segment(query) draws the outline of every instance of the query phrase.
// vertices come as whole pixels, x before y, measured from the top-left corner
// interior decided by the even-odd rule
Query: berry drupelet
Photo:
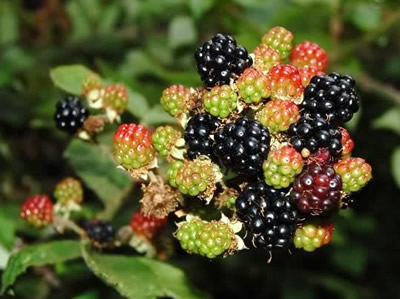
[[[230,79],[241,74],[245,69],[251,66],[253,62],[247,51],[244,47],[240,46],[232,36],[218,33],[211,39],[198,48],[195,53],[195,57],[197,68],[203,82],[207,86],[212,87],[216,85],[228,84],[230,83]]]
[[[76,133],[83,125],[86,119],[88,118],[89,114],[88,110],[84,107],[81,101],[78,97],[71,96],[67,96],[65,99],[57,103],[54,118],[57,128],[72,134]]]
[[[248,119],[247,117],[242,117],[236,121],[228,124],[224,127],[216,132],[214,137],[215,141],[213,148],[214,153],[222,165],[246,176],[252,176],[260,174],[262,170],[262,163],[268,154],[269,150],[270,135],[268,129],[259,122],[255,120]]]
[[[301,105],[303,114],[312,118],[319,117],[326,119],[330,124],[339,125],[349,121],[359,109],[359,100],[355,90],[355,80],[349,75],[341,75],[337,73],[332,73],[328,75],[317,75],[312,78],[309,85],[304,89],[304,99]]]
[[[189,159],[194,159],[200,155],[204,155],[213,158],[212,148],[213,142],[211,136],[220,125],[220,121],[215,117],[207,113],[201,113],[193,116],[189,121],[185,131],[184,138],[186,142],[187,146],[187,155]]]
[[[263,181],[253,183],[250,183],[238,197],[235,203],[238,217],[243,221],[255,247],[261,246],[267,250],[271,250],[275,248],[287,248],[291,244],[296,227],[297,217],[297,211],[295,205],[286,197],[287,189],[278,190],[266,185]]]

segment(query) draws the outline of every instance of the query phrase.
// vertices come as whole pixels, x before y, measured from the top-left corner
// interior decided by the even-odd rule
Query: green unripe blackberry
[[[164,157],[167,157],[170,153],[172,148],[176,143],[178,139],[182,137],[182,134],[177,130],[170,126],[159,126],[152,135],[152,140],[154,147],[159,154]]]
[[[176,182],[176,179],[178,171],[184,164],[182,161],[174,161],[170,166],[167,172],[167,174],[168,180],[170,185],[177,188],[178,186]]]
[[[83,199],[83,191],[81,183],[77,180],[71,177],[67,177],[58,183],[55,188],[54,195],[58,203],[62,205],[66,205],[70,202],[74,202],[74,203],[78,204],[82,203]]]
[[[173,116],[178,116],[179,114],[184,112],[186,106],[190,99],[190,89],[182,85],[173,85],[163,90],[162,96],[160,100],[161,104],[166,112]]]
[[[363,188],[369,181],[372,177],[372,168],[364,159],[360,158],[346,158],[338,161],[334,166],[335,172],[341,176],[343,187],[343,191],[347,193],[356,192]]]
[[[301,248],[306,251],[311,252],[318,248],[319,248],[330,243],[332,239],[332,235],[334,228],[333,224],[330,224],[322,226],[316,226],[312,224],[306,224],[296,230],[295,235],[293,241],[296,248]]]
[[[220,117],[224,118],[228,116],[231,112],[235,110],[237,106],[237,96],[236,92],[232,90],[232,88],[228,85],[223,85],[221,86],[214,86],[210,91],[206,92],[203,96],[203,103],[205,110],[215,117]]]
[[[262,39],[262,43],[265,44],[274,49],[279,53],[282,59],[288,57],[290,53],[292,48],[293,34],[285,28],[277,26],[272,28],[264,35]]]
[[[199,250],[197,244],[199,240],[197,236],[200,229],[204,226],[204,222],[200,220],[194,220],[192,221],[183,223],[178,229],[176,232],[176,237],[179,241],[182,248],[189,253],[194,254],[199,254]]]
[[[254,68],[247,68],[237,81],[237,85],[239,89],[239,94],[243,100],[247,103],[256,103],[260,102],[263,98],[267,98],[270,94],[270,90],[269,81],[267,76],[263,74],[263,72]]]
[[[296,122],[299,117],[299,110],[297,105],[290,101],[281,100],[275,99],[277,100],[271,100],[265,104],[261,110],[256,113],[256,119],[262,124],[268,128],[271,133],[276,133],[288,130],[291,124]]]
[[[279,189],[288,187],[294,180],[297,175],[301,172],[303,166],[302,157],[295,149],[290,146],[285,146],[279,149],[270,151],[267,160],[265,160],[263,164],[264,176],[266,184],[275,188]]]

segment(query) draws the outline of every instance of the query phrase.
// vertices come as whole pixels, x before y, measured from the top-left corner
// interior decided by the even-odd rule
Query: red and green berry
[[[281,62],[281,58],[278,52],[274,49],[264,44],[260,45],[254,49],[254,62],[253,67],[264,72],[268,72],[271,68],[275,66]]]
[[[262,43],[265,44],[274,49],[278,52],[282,59],[288,57],[292,48],[293,34],[289,31],[283,27],[278,26],[272,28],[264,35],[262,39]]]
[[[185,111],[186,107],[190,101],[190,97],[191,93],[190,89],[182,85],[173,85],[165,89],[164,89],[160,100],[161,104],[166,112],[173,116],[177,116]]]
[[[296,230],[293,242],[296,248],[303,249],[308,252],[312,252],[321,247],[330,243],[332,239],[332,235],[334,230],[333,224],[329,224],[317,226],[313,224],[307,224],[301,227]]]
[[[203,103],[204,109],[212,115],[216,117],[226,118],[232,112],[236,109],[237,105],[237,95],[235,91],[228,85],[223,85],[221,86],[217,86],[213,87],[210,91],[205,92],[202,99]]]
[[[164,217],[161,218],[143,214],[140,210],[133,213],[130,223],[130,226],[134,232],[138,235],[143,237],[149,240],[152,240],[158,236],[166,226],[168,218]]]
[[[291,124],[296,122],[299,117],[299,110],[297,105],[290,101],[280,100],[272,100],[267,102],[256,115],[256,119],[262,124],[268,128],[271,133],[276,133],[288,130]]]
[[[303,41],[303,42],[295,46],[292,51],[290,57],[291,64],[292,64],[300,68],[305,66],[314,67],[321,71],[325,70],[328,64],[328,60],[326,51],[317,44],[309,41]]]
[[[237,81],[237,85],[239,89],[239,94],[241,98],[245,102],[249,104],[253,103],[257,103],[264,99],[269,97],[270,93],[269,81],[267,76],[261,71],[254,68],[247,68],[239,78]]]
[[[49,196],[42,194],[37,194],[39,195],[34,195],[28,198],[21,207],[20,214],[21,218],[28,222],[31,225],[38,228],[45,227],[53,223],[53,204]]]
[[[354,158],[345,158],[337,162],[334,166],[335,171],[340,176],[343,183],[343,191],[347,193],[356,192],[362,189],[372,178],[372,168],[364,159],[360,158]]]
[[[268,75],[270,80],[271,96],[272,99],[290,100],[296,103],[300,101],[302,97],[303,91],[303,87],[301,78],[300,74],[298,70],[295,66],[287,64],[281,64],[274,67],[269,71]]]

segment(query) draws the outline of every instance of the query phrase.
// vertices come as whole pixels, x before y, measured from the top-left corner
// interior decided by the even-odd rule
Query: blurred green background
[[[313,253],[275,254],[271,263],[267,265],[268,255],[265,251],[246,251],[226,259],[208,260],[177,252],[170,261],[184,269],[195,286],[217,298],[400,298],[400,240],[399,235],[400,189],[400,4],[398,0],[238,0],[232,1],[214,0],[0,0],[0,266],[2,270],[11,249],[10,244],[31,243],[41,237],[28,230],[18,219],[18,207],[27,196],[36,192],[51,192],[57,181],[75,172],[63,158],[63,151],[71,139],[55,129],[52,118],[55,103],[64,95],[51,84],[48,70],[60,64],[81,63],[96,71],[109,81],[122,82],[131,88],[137,97],[144,98],[152,105],[157,105],[162,89],[171,84],[200,85],[192,55],[197,46],[219,31],[234,34],[240,44],[252,51],[266,31],[273,26],[284,26],[294,33],[296,43],[305,40],[316,42],[327,50],[330,60],[329,70],[350,73],[356,78],[362,101],[362,109],[348,126],[356,143],[353,155],[365,158],[372,164],[374,179],[357,198],[353,209],[344,211],[338,217],[333,243]],[[55,267],[31,270],[19,279],[14,290],[18,298],[118,298],[117,293],[106,287],[78,261]],[[94,211],[100,209],[93,193],[87,189],[88,204]],[[116,215],[115,223],[122,223],[130,217],[121,212]],[[133,120],[129,113],[124,120]]]

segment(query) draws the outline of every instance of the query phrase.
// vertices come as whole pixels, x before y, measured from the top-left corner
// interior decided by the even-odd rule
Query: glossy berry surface
[[[338,161],[334,166],[335,171],[339,174],[342,180],[343,184],[343,191],[347,193],[356,192],[362,189],[372,178],[372,168],[364,159],[360,158],[345,158]]]
[[[297,204],[298,210],[305,214],[318,215],[326,214],[338,208],[342,187],[342,181],[339,175],[335,173],[335,171],[332,166],[328,164],[321,166],[315,163],[308,166],[296,179],[293,184],[293,189],[291,193],[291,198],[293,202]]]
[[[279,149],[271,150],[263,164],[264,176],[266,184],[273,187],[278,189],[283,188],[287,188],[292,183],[295,178],[302,170],[303,164],[302,157],[295,149],[290,146],[285,146]]]
[[[282,59],[286,58],[289,55],[292,48],[293,34],[289,31],[283,27],[278,26],[272,28],[264,35],[262,39],[262,43],[265,44],[274,49],[278,52]]]
[[[213,158],[212,146],[214,142],[211,136],[215,133],[216,129],[220,126],[220,121],[215,117],[207,113],[200,113],[194,115],[189,121],[185,130],[184,138],[186,142],[187,146],[187,155],[189,159],[194,159],[200,155],[204,155]]]
[[[298,70],[295,66],[284,64],[279,64],[271,69],[268,74],[270,80],[271,96],[272,99],[290,100],[296,102],[300,100],[302,96],[303,92],[303,87],[300,74]]]
[[[299,117],[299,110],[297,105],[290,101],[280,100],[271,100],[266,103],[256,115],[256,119],[263,125],[267,127],[271,133],[276,133],[288,130],[291,124],[296,122]]]
[[[128,103],[129,99],[128,91],[126,87],[124,85],[120,84],[112,84],[110,85],[109,85],[104,88],[103,103],[104,107],[111,109],[115,111],[119,114],[123,114],[122,113],[125,109]]]
[[[195,51],[195,59],[198,72],[200,75],[201,79],[206,86],[212,87],[216,85],[230,84],[230,79],[240,75],[245,69],[251,66],[253,62],[246,49],[238,44],[233,37],[229,35],[218,33],[210,40],[206,42]]]
[[[300,68],[304,66],[314,67],[321,71],[324,71],[328,65],[328,59],[326,51],[317,44],[309,41],[304,41],[294,47],[290,55],[290,63]]]
[[[266,185],[263,181],[250,183],[238,197],[235,203],[237,214],[240,220],[244,222],[247,231],[248,237],[252,242],[255,247],[261,247],[270,250],[277,248],[287,248],[291,244],[296,227],[297,218],[297,214],[296,206],[292,204],[286,196],[287,190],[278,190]]]
[[[170,126],[159,126],[154,132],[152,135],[152,139],[153,145],[156,150],[161,156],[166,157],[170,154],[171,150],[179,138],[181,138],[181,132]]]
[[[301,67],[298,68],[298,69],[301,79],[302,84],[305,88],[309,84],[312,78],[317,75],[324,75],[324,73],[315,67],[305,66]]]
[[[54,118],[57,128],[68,133],[73,134],[77,132],[83,125],[86,119],[88,118],[89,114],[88,110],[84,107],[81,101],[78,97],[68,96],[63,100],[57,103]]]
[[[341,136],[342,136],[341,139],[342,149],[343,147],[342,156],[345,157],[349,157],[351,154],[355,145],[348,131],[344,128],[340,128]]]
[[[128,170],[134,170],[148,165],[155,159],[155,150],[152,144],[151,134],[145,126],[134,124],[121,124],[119,127],[113,138],[113,154],[116,162]]]
[[[244,175],[249,176],[260,174],[262,169],[262,164],[269,151],[269,146],[270,136],[267,128],[265,127],[259,122],[255,120],[251,120],[246,117],[242,117],[236,121],[228,124],[224,127],[216,132],[214,137],[215,141],[213,148],[214,153],[222,165]]]
[[[31,225],[38,228],[44,227],[50,225],[53,221],[53,205],[48,195],[39,194],[38,195],[34,195],[30,197],[25,201],[21,207],[20,212],[20,216]]]
[[[169,113],[172,116],[176,116],[184,112],[186,106],[190,99],[191,94],[190,89],[182,85],[173,85],[163,90],[160,102],[165,111]]]
[[[239,78],[236,83],[239,89],[239,94],[242,100],[247,103],[251,104],[252,103],[257,103],[266,98],[270,96],[270,83],[268,77],[261,71],[254,68],[247,68],[242,74]]]
[[[223,85],[221,86],[215,86],[209,91],[205,92],[202,99],[204,108],[207,112],[216,117],[226,118],[228,115],[236,109],[237,105],[237,95],[235,91],[233,91],[230,85]]]
[[[304,89],[304,99],[301,105],[303,114],[313,118],[320,117],[328,120],[328,122],[335,125],[342,124],[350,120],[353,116],[353,114],[359,110],[359,100],[355,88],[355,81],[350,75],[341,75],[337,73],[330,73],[332,74],[321,76],[322,75],[315,76],[311,79],[310,84]]]
[[[101,248],[106,247],[111,247],[114,240],[115,232],[111,222],[95,219],[83,222],[83,227],[86,232],[88,237],[93,245],[93,246]]]
[[[71,177],[67,177],[58,183],[55,188],[54,195],[54,196],[59,204],[65,205],[69,203],[69,202],[73,202],[78,204],[82,203],[83,199],[83,189],[81,184],[80,181]]]
[[[130,223],[130,226],[135,233],[139,235],[144,237],[149,240],[152,240],[159,235],[159,234],[166,226],[168,218],[166,217],[160,218],[153,216],[148,216],[144,215],[141,211],[137,211],[133,213]]]
[[[290,138],[290,142],[293,147],[302,154],[304,158],[310,157],[310,154],[317,152],[318,149],[327,147],[331,155],[335,158],[339,157],[342,151],[341,134],[339,129],[331,125],[321,117],[317,117],[314,119],[302,116],[295,124],[290,125],[288,132]]]
[[[179,226],[176,232],[176,236],[182,248],[189,253],[202,255],[211,259],[216,257],[222,254],[231,248],[234,244],[234,234],[231,228],[226,223],[215,221],[208,222],[198,219],[194,219],[191,221],[186,221]]]
[[[294,243],[295,247],[303,249],[308,252],[312,252],[321,247],[330,243],[332,239],[332,236],[334,228],[333,224],[330,224],[317,226],[313,224],[306,224],[296,230],[294,238]]]
[[[264,44],[262,44],[255,48],[253,52],[255,56],[254,61],[253,67],[257,69],[265,72],[270,70],[273,67],[280,63],[281,59],[281,58],[278,52],[274,49]]]

